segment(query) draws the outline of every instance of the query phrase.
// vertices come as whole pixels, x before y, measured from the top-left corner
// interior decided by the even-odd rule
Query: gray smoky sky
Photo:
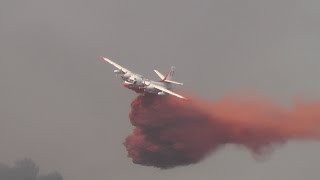
[[[60,172],[66,180],[111,179],[115,180],[130,179],[152,179],[156,180],[169,179],[214,179],[227,180],[231,179],[250,180],[259,179],[263,180],[276,179],[286,180],[299,179],[318,179],[320,175],[320,144],[315,142],[292,142],[277,150],[264,162],[256,162],[246,150],[232,145],[222,149],[199,164],[162,171],[158,169],[136,165],[127,156],[126,149],[122,144],[126,136],[133,130],[128,120],[129,103],[136,96],[133,92],[121,87],[119,79],[114,76],[110,65],[99,60],[99,56],[104,55],[131,69],[153,79],[157,77],[151,71],[155,68],[165,72],[170,65],[176,65],[176,79],[185,83],[182,89],[212,100],[228,93],[254,91],[273,98],[276,102],[286,105],[291,104],[295,96],[301,96],[307,99],[320,99],[320,35],[320,2],[316,0],[297,1],[293,0],[165,0],[158,1],[142,0],[57,0],[53,1],[39,0],[1,0],[0,8],[0,162],[12,163],[17,159],[28,157],[38,163],[44,173],[53,170]]]

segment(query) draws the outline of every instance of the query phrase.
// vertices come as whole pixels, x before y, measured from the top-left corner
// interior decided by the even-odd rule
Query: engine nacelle
[[[162,92],[158,92],[158,95],[163,96],[167,94],[165,93],[161,91]]]
[[[152,93],[153,91],[153,89],[151,88],[145,88],[144,91],[148,93]]]
[[[114,73],[119,74],[121,74],[121,71],[117,69],[118,70],[114,70]]]
[[[149,86],[148,86],[144,88],[144,91],[148,93],[152,93],[152,94],[156,93],[154,88]]]
[[[126,80],[132,76],[133,75],[129,72],[125,72],[127,73],[121,75],[121,78],[124,80]],[[120,72],[120,74],[121,74],[121,73]]]

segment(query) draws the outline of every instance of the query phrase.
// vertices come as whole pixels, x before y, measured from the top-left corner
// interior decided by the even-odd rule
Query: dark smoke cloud
[[[4,164],[0,164],[0,179],[3,180],[63,180],[63,177],[58,173],[57,172],[46,175],[39,175],[39,169],[37,165],[30,159],[25,159],[17,161],[16,161],[13,167]]]
[[[139,96],[131,103],[130,121],[135,127],[132,134],[128,136],[124,144],[128,150],[128,155],[135,163],[148,166],[153,166],[161,168],[170,168],[181,165],[186,165],[199,162],[212,152],[227,144],[236,144],[246,147],[259,157],[272,151],[275,145],[283,144],[289,140],[308,139],[318,139],[320,136],[320,102],[306,104],[298,103],[290,110],[278,106],[264,99],[259,98],[255,99],[250,99],[224,98],[216,102],[207,102],[198,98],[192,98],[186,101],[170,96]]]

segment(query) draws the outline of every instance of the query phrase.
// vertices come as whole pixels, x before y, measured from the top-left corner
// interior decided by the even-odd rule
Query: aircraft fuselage
[[[171,89],[171,85],[167,83],[159,82],[155,81],[143,80],[141,84],[139,81],[131,82],[125,81],[121,84],[125,87],[136,92],[137,93],[143,94],[146,93],[152,94],[165,95],[165,93],[159,93],[162,92],[157,89],[153,87],[153,84],[164,87],[167,89]]]

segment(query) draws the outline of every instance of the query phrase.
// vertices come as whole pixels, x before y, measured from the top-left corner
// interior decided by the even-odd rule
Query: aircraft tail
[[[155,72],[160,78],[162,82],[165,82],[175,84],[182,85],[184,84],[179,82],[173,81],[172,80],[174,73],[175,68],[173,65],[170,70],[165,76],[158,71],[156,70],[154,70]]]
[[[166,75],[164,79],[165,80],[171,80],[174,74],[175,67],[173,66],[171,66],[170,70]]]

